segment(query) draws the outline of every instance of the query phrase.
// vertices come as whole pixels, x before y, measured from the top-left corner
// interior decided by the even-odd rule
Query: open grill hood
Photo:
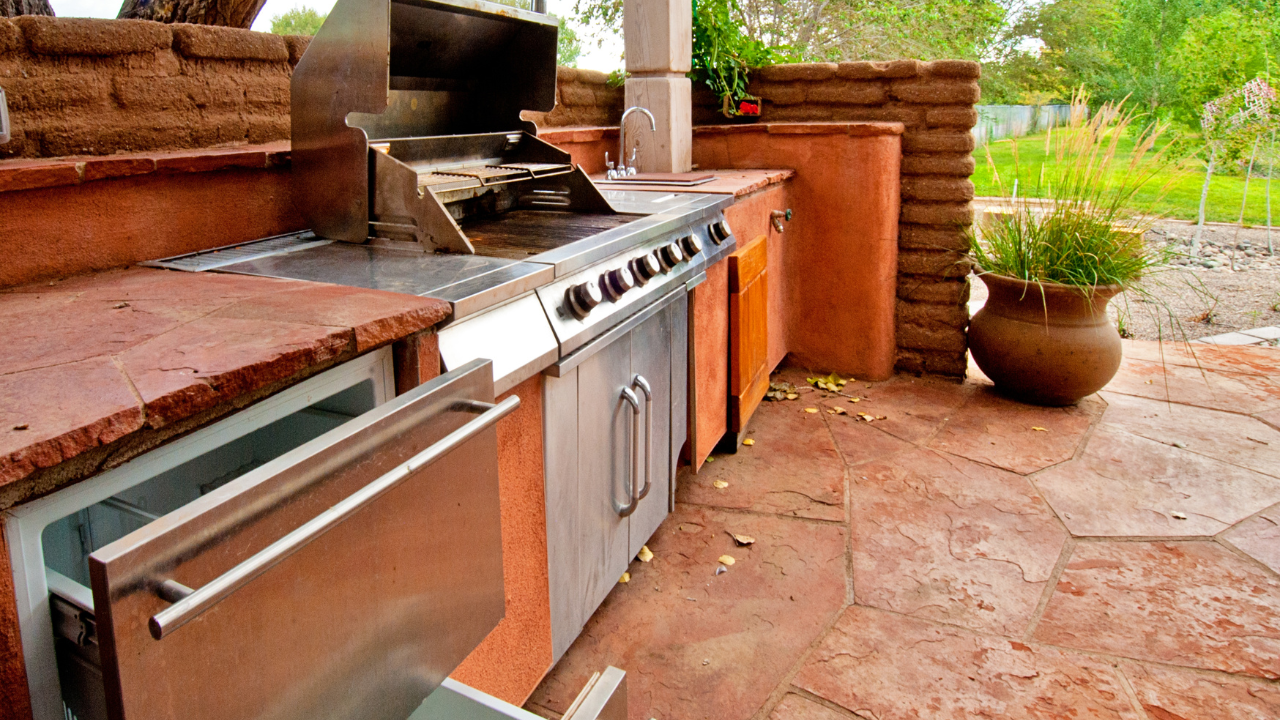
[[[297,66],[292,79],[292,159],[298,205],[318,236],[360,243],[369,241],[430,251],[475,252],[457,222],[468,216],[498,213],[517,207],[613,212],[606,201],[565,152],[536,138],[536,126],[520,119],[521,110],[550,111],[555,103],[557,24],[550,16],[477,0],[339,0]]]

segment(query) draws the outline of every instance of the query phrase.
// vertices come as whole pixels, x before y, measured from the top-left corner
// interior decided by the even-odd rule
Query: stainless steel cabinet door
[[[631,346],[632,387],[644,406],[643,469],[643,489],[636,494],[643,494],[630,518],[628,558],[633,557],[654,533],[668,512],[670,490],[672,397],[672,352],[673,318],[672,307],[669,306],[631,331]]]
[[[490,363],[475,361],[351,421],[92,554],[90,567],[110,716],[117,719],[365,718],[399,720],[408,716],[497,624],[504,612],[495,422],[519,403],[513,398],[495,406]]]
[[[628,549],[628,519],[625,508],[629,502],[635,477],[638,421],[642,408],[631,387],[631,337],[629,333],[613,341],[578,366],[578,471],[580,526],[579,557],[587,615],[594,611],[626,570],[631,556]]]

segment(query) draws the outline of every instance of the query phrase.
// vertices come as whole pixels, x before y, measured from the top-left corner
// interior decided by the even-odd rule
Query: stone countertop
[[[601,190],[619,190],[721,194],[731,194],[737,197],[742,197],[769,186],[786,181],[795,176],[795,171],[788,169],[697,169],[690,174],[713,174],[717,178],[709,182],[693,186],[658,184],[643,184],[610,182],[604,174],[595,175],[591,178]]]
[[[449,314],[449,304],[433,299],[318,283],[214,273],[189,273],[143,268],[134,268],[0,290],[0,324],[6,340],[0,346],[0,509],[45,493],[136,456],[170,438],[204,424],[330,366],[437,324]]]

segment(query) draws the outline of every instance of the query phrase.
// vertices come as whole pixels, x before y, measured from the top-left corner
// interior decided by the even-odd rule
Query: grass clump
[[[1025,174],[1019,160],[1017,140],[1013,142],[1013,177],[1001,178],[988,148],[986,160],[995,184],[1007,204],[1007,211],[992,218],[972,242],[973,259],[981,271],[1033,282],[1051,282],[1087,288],[1112,284],[1129,288],[1157,268],[1169,265],[1168,252],[1147,245],[1142,238],[1156,218],[1152,207],[1181,175],[1168,172],[1175,163],[1170,158],[1166,123],[1153,123],[1142,129],[1136,127],[1137,113],[1122,102],[1103,104],[1095,113],[1088,113],[1088,97],[1081,91],[1073,98],[1070,124],[1047,134],[1042,162]],[[1162,188],[1139,203],[1139,193],[1157,178],[1165,178]],[[1126,136],[1134,137],[1129,152],[1117,152]],[[1015,178],[1021,197],[1014,196]]]

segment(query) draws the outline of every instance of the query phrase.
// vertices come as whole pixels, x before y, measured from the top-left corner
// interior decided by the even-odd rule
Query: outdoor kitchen
[[[314,38],[185,23],[21,16],[0,24],[0,396],[0,720],[271,718],[665,720],[679,718],[1052,717],[1126,716],[1110,661],[1060,650],[1090,635],[1053,594],[1074,550],[1125,532],[1076,527],[1083,502],[1065,481],[1041,493],[1023,476],[1081,465],[1114,408],[1157,400],[1151,349],[1137,349],[1107,392],[1064,407],[1032,407],[999,397],[969,357],[969,285],[978,63],[952,60],[776,64],[752,75],[756,116],[728,118],[719,99],[691,82],[690,2],[625,2],[626,82],[557,64],[558,23],[537,0],[528,9],[478,0],[338,0]],[[1229,524],[1196,532],[1145,528],[1133,537],[1215,535],[1279,500],[1257,477],[1274,472],[1280,392],[1269,355],[1205,356],[1257,426],[1224,478],[1243,489]],[[1012,673],[1018,697],[1076,693],[1045,716],[936,702],[933,669],[909,653],[945,635],[958,656],[1050,652]],[[915,535],[890,529],[899,515],[945,524]],[[969,560],[991,570],[974,582],[952,579]],[[918,490],[951,510],[902,498]],[[1194,362],[1164,365],[1186,382]],[[916,552],[924,571],[893,564]]]

